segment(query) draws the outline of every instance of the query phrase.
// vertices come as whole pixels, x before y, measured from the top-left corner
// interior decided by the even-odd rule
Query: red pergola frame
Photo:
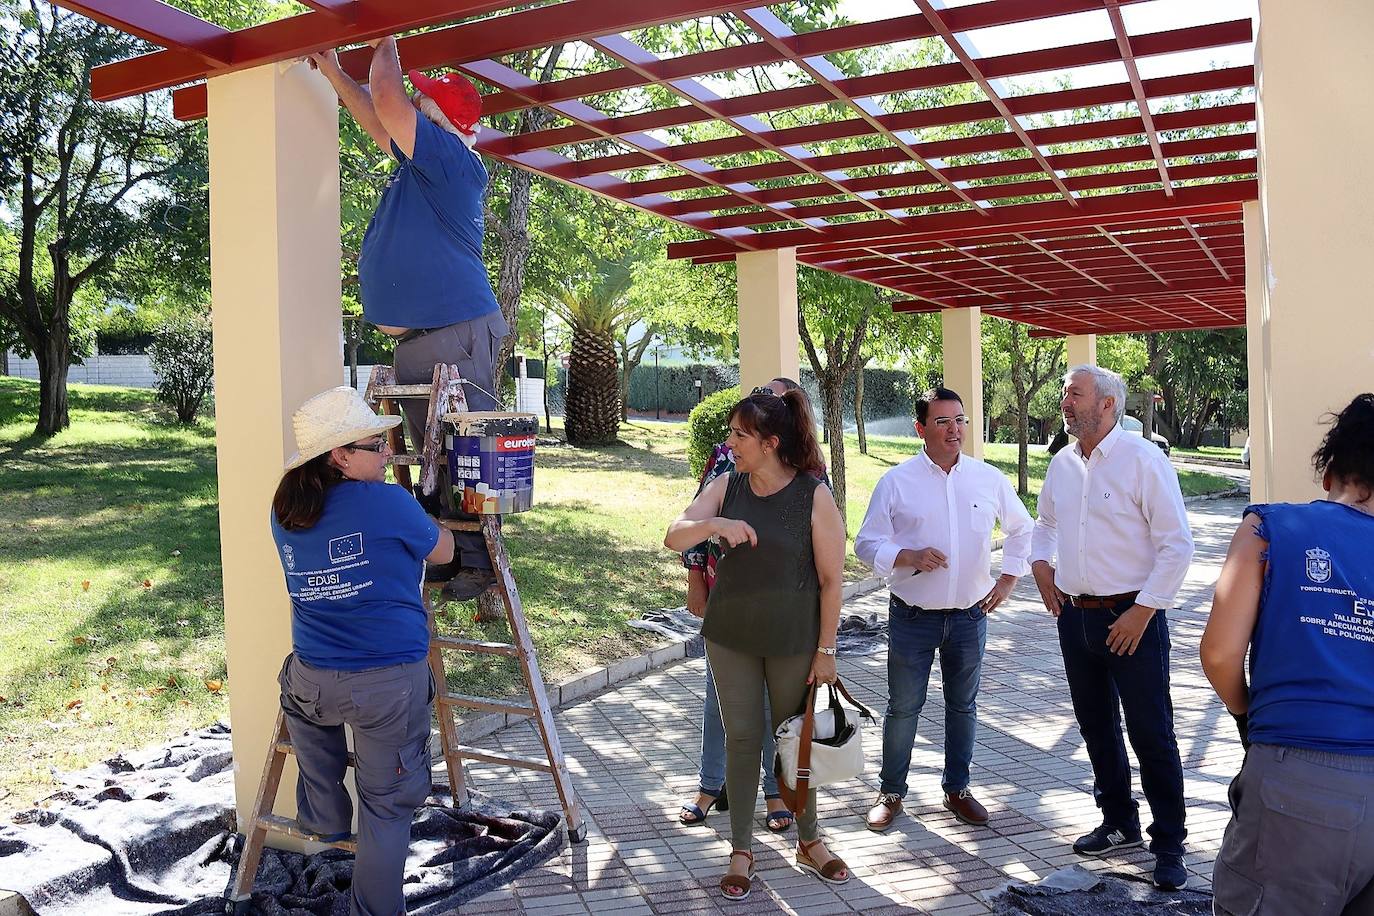
[[[484,129],[478,149],[489,156],[681,223],[706,237],[670,246],[670,255],[709,264],[751,250],[797,247],[799,261],[901,293],[898,312],[975,306],[1034,326],[1036,334],[1071,334],[1236,326],[1244,323],[1242,203],[1257,197],[1253,103],[1232,102],[1165,112],[1150,109],[1155,100],[1253,87],[1254,68],[1242,66],[1144,80],[1138,59],[1252,42],[1250,21],[1217,22],[1149,34],[1130,34],[1121,8],[1147,0],[1001,0],[941,10],[930,0],[912,0],[911,15],[796,34],[766,5],[690,0],[566,0],[503,15],[511,0],[301,0],[312,12],[236,32],[226,30],[155,0],[54,0],[59,4],[160,45],[164,49],[94,70],[91,95],[103,101],[174,87],[174,112],[186,120],[205,116],[205,78],[404,31],[399,50],[406,68],[456,67],[494,88],[484,105],[488,115],[544,106],[564,123],[518,137]],[[1105,15],[1111,39],[978,58],[960,37],[969,31],[1095,11]],[[623,34],[648,26],[715,15],[731,15],[752,38],[738,45],[662,60]],[[843,74],[826,55],[917,39],[939,39],[949,50],[950,63],[862,75]],[[504,55],[579,40],[613,67],[541,85],[500,62]],[[995,87],[999,79],[1119,62],[1127,77],[1119,83],[1004,96]],[[785,63],[806,83],[723,99],[700,79],[711,73]],[[602,112],[584,99],[650,85],[668,90],[678,105],[629,115]],[[982,99],[944,107],[890,110],[880,103],[885,95],[971,83]],[[1136,113],[1034,128],[1021,119],[1092,107],[1125,105]],[[767,120],[774,113],[823,105],[843,111],[843,116],[780,129]],[[727,128],[720,139],[674,143],[654,134],[710,121]],[[925,141],[917,132],[996,121],[999,128]],[[359,47],[340,53],[346,71],[365,79],[369,50]],[[836,142],[861,147],[837,152],[811,148]]]

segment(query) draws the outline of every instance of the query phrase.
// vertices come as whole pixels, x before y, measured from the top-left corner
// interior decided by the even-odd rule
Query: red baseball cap
[[[454,72],[445,73],[437,79],[429,77],[419,70],[411,70],[408,74],[411,83],[417,90],[433,100],[452,124],[464,133],[472,134],[481,114],[482,96],[471,82],[461,74]]]

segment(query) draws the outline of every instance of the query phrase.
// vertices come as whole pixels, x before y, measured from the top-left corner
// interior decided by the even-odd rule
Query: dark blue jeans
[[[895,596],[890,597],[888,665],[889,697],[883,729],[883,757],[880,792],[905,797],[912,750],[920,713],[926,700],[930,673],[937,649],[939,653],[945,704],[945,765],[942,783],[945,792],[956,793],[968,787],[977,720],[976,701],[986,637],[986,614],[978,607],[950,611],[927,610],[911,606]]]
[[[1148,624],[1134,654],[1117,656],[1107,647],[1108,629],[1133,604],[1126,600],[1112,608],[1083,609],[1066,602],[1057,624],[1065,671],[1076,716],[1094,771],[1094,796],[1106,824],[1126,830],[1139,830],[1138,804],[1132,799],[1131,770],[1120,724],[1124,708],[1126,730],[1140,766],[1142,787],[1154,820],[1149,829],[1151,852],[1183,854],[1186,835],[1183,775],[1174,727],[1170,687],[1170,642],[1165,610],[1159,609]]]

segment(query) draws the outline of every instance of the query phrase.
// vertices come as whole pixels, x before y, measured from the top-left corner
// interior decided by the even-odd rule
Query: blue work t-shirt
[[[1251,505],[1245,511],[1260,516],[1259,534],[1270,546],[1250,655],[1249,737],[1253,742],[1313,749],[1343,754],[1374,756],[1374,563],[1374,518],[1353,507],[1320,499],[1305,505],[1285,504]]]
[[[427,614],[421,598],[424,559],[435,548],[440,530],[407,490],[397,485],[379,482],[343,481],[327,490],[323,514],[312,528],[290,531],[283,528],[272,514],[271,525],[292,603],[292,636],[295,655],[313,666],[333,670],[360,670],[418,661],[427,655],[429,640]]]
[[[374,324],[410,328],[441,327],[483,316],[498,308],[482,256],[484,225],[483,199],[489,176],[478,155],[457,138],[417,112],[414,155],[408,159],[393,141],[391,149],[398,162],[365,233],[358,268],[365,319]]]

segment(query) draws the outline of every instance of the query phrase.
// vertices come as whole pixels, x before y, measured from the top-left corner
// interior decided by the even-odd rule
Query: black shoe
[[[1141,846],[1143,841],[1139,829],[1128,831],[1104,823],[1089,833],[1079,838],[1073,845],[1073,851],[1081,855],[1101,856],[1114,850]]]
[[[1156,887],[1168,891],[1178,890],[1186,886],[1188,877],[1181,855],[1162,853],[1156,855],[1156,862],[1153,874],[1153,882]]]
[[[463,601],[475,598],[496,583],[493,571],[488,569],[469,567],[460,570],[442,589],[442,598],[453,601]]]

